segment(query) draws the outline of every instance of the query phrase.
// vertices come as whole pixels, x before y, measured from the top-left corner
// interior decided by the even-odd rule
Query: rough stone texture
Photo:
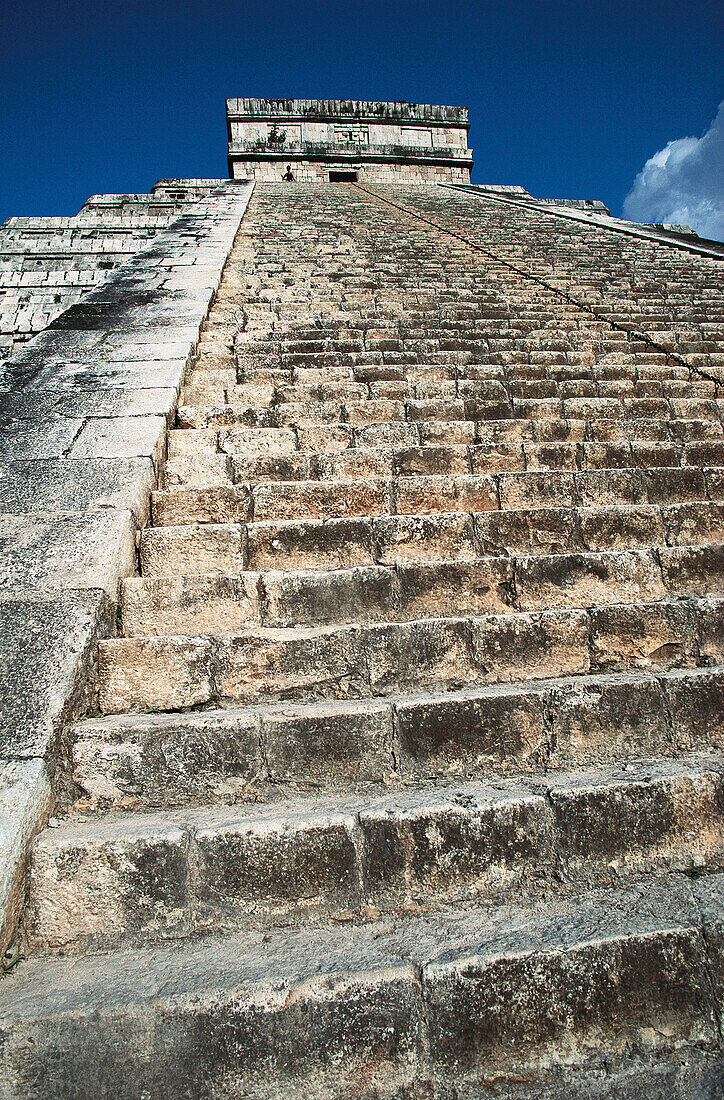
[[[18,911],[23,884],[15,869],[22,868],[27,843],[47,812],[48,795],[33,771],[46,756],[61,764],[68,754],[63,732],[67,721],[96,706],[96,640],[112,632],[120,579],[134,569],[136,527],[148,517],[148,498],[164,453],[166,426],[183,373],[249,195],[249,187],[227,185],[216,190],[212,206],[199,206],[164,230],[101,287],[58,316],[56,322],[6,361],[0,380],[2,441],[0,464],[0,667],[3,692],[0,714],[0,752],[12,802],[22,813],[12,808],[3,853],[2,948]],[[178,208],[165,200],[168,218]],[[18,234],[14,225],[0,233]]]
[[[37,758],[25,761],[11,761],[0,764],[0,911],[2,918],[0,929],[0,944],[6,945],[14,929],[24,896],[25,854],[32,838],[45,823],[53,804],[46,764]]]
[[[92,713],[58,729],[58,788],[70,793],[31,848],[20,942],[31,957],[7,978],[0,1022],[0,1093],[15,1096],[359,1097],[363,1100],[570,1100],[713,1100],[722,1094],[722,884],[724,857],[722,503],[724,499],[720,251],[682,232],[617,223],[600,204],[543,203],[518,189],[298,182],[257,183],[228,260],[183,380],[164,463],[152,426],[172,409],[189,332],[161,340],[158,332],[194,284],[194,237],[157,298],[140,301],[130,272],[122,285],[133,301],[134,348],[103,334],[103,298],[53,327],[34,420],[15,391],[3,458],[21,471],[33,447],[71,493],[78,463],[139,464],[148,480],[114,480],[111,465],[83,490],[96,518],[112,491],[143,527],[137,575],[124,581],[116,636],[101,637]],[[54,544],[30,508],[0,526],[21,543],[0,575],[10,596],[33,575],[29,557],[40,544],[37,599],[79,600],[97,532],[76,549],[73,523],[65,525],[73,552],[53,583]],[[101,382],[131,400],[138,431],[108,435],[109,403],[77,397]],[[402,124],[423,127],[425,107],[406,106]],[[316,127],[313,101],[292,108]],[[281,107],[242,124],[282,121]],[[112,598],[113,565],[97,583]],[[160,474],[148,523],[147,490]]]
[[[109,515],[107,511],[46,515],[0,513],[0,600],[20,598],[34,588],[45,590],[76,590],[100,588],[112,599],[116,597],[119,577],[134,571],[133,543],[135,534],[131,514],[115,508]]]
[[[631,1075],[640,1090],[648,1080],[668,1090],[650,1094],[673,1098],[716,1097],[721,1075],[714,994],[706,975],[707,948],[695,896],[684,879],[531,908],[509,908],[496,914],[470,909],[328,926],[321,945],[318,929],[246,932],[241,936],[136,950],[132,967],[114,954],[29,962],[5,981],[1,1023],[4,1095],[49,1100],[66,1096],[70,1080],[79,1099],[101,1096],[173,1098],[185,1094],[220,1098],[240,1091],[255,1100],[352,1095],[364,1097],[479,1097],[509,1082],[514,1097],[633,1098]],[[588,975],[592,966],[602,978],[591,991]]]
[[[0,715],[0,760],[42,758],[57,753],[64,723],[94,704],[94,671],[97,640],[109,631],[114,604],[102,589],[85,587],[74,590],[50,589],[44,593],[29,587],[26,594],[0,600],[0,680],[3,685],[2,708]]]
[[[589,1044],[595,1048],[604,1033],[612,1051],[628,1046],[655,1049],[659,1042],[715,1044],[712,1011],[706,1008],[706,957],[692,913],[672,891],[664,936],[660,915],[648,911],[642,918],[650,938],[644,953],[636,939],[625,936],[616,943],[619,915],[582,909],[576,922],[563,927],[554,919],[513,934],[495,936],[471,957],[433,962],[424,972],[425,985],[429,989],[431,1040],[434,1061],[453,1079],[476,1070],[508,1073],[514,1065],[538,1064],[546,1054],[562,1062],[581,1056]],[[600,967],[608,973],[609,980],[591,989],[585,974]],[[573,953],[566,950],[572,934],[578,942]],[[536,993],[529,996],[532,982]]]
[[[193,203],[208,194],[221,180],[178,180],[176,188],[165,186],[168,181],[159,181],[149,194],[97,195],[88,198],[76,217],[9,217],[0,226],[0,360],[9,357],[14,349],[47,327],[53,319],[107,279],[110,271],[123,264],[160,231]]]
[[[227,99],[228,159],[230,177],[278,181],[290,163],[297,181],[333,181],[340,178],[390,182],[403,181],[469,183],[473,156],[467,145],[468,117],[467,108],[400,102],[276,99],[233,99]]]

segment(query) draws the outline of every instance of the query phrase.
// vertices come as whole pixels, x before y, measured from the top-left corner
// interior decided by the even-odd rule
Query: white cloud
[[[652,156],[637,175],[631,190],[624,200],[623,209],[624,217],[634,221],[690,224],[702,236],[724,241],[724,101],[711,125],[701,138],[685,137],[674,140]]]

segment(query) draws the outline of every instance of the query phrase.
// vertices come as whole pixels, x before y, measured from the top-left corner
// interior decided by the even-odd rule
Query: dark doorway
[[[329,182],[356,182],[358,178],[358,175],[357,171],[344,171],[341,170],[337,171],[329,171]]]

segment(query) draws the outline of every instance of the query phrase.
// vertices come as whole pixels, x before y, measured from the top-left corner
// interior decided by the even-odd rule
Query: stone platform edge
[[[67,725],[92,703],[96,641],[113,632],[120,581],[135,570],[137,532],[145,523],[186,366],[193,351],[253,190],[253,181],[227,181],[191,207],[113,273],[0,366],[0,953],[8,947],[23,901],[26,852],[33,837],[47,821],[59,788]]]
[[[653,243],[665,245],[712,259],[724,260],[724,243],[665,229],[655,229],[644,223],[639,223],[612,216],[603,203],[595,199],[590,209],[577,209],[573,204],[565,206],[565,200],[542,199],[525,192],[522,188],[518,191],[513,187],[489,187],[484,185],[443,182],[441,186],[464,191],[506,204],[566,219],[595,228],[609,230]]]

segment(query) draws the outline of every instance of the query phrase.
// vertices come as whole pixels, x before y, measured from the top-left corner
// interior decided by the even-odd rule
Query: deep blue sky
[[[557,0],[519,0],[512,2],[457,0],[360,0],[349,2],[270,0],[64,0],[7,0],[2,17],[0,216],[73,214],[91,192],[146,191],[159,176],[226,176],[224,98],[231,95],[389,99],[469,105],[476,182],[521,184],[539,196],[602,198],[616,214],[644,161],[671,139],[704,133],[724,96],[724,8],[714,0]]]

